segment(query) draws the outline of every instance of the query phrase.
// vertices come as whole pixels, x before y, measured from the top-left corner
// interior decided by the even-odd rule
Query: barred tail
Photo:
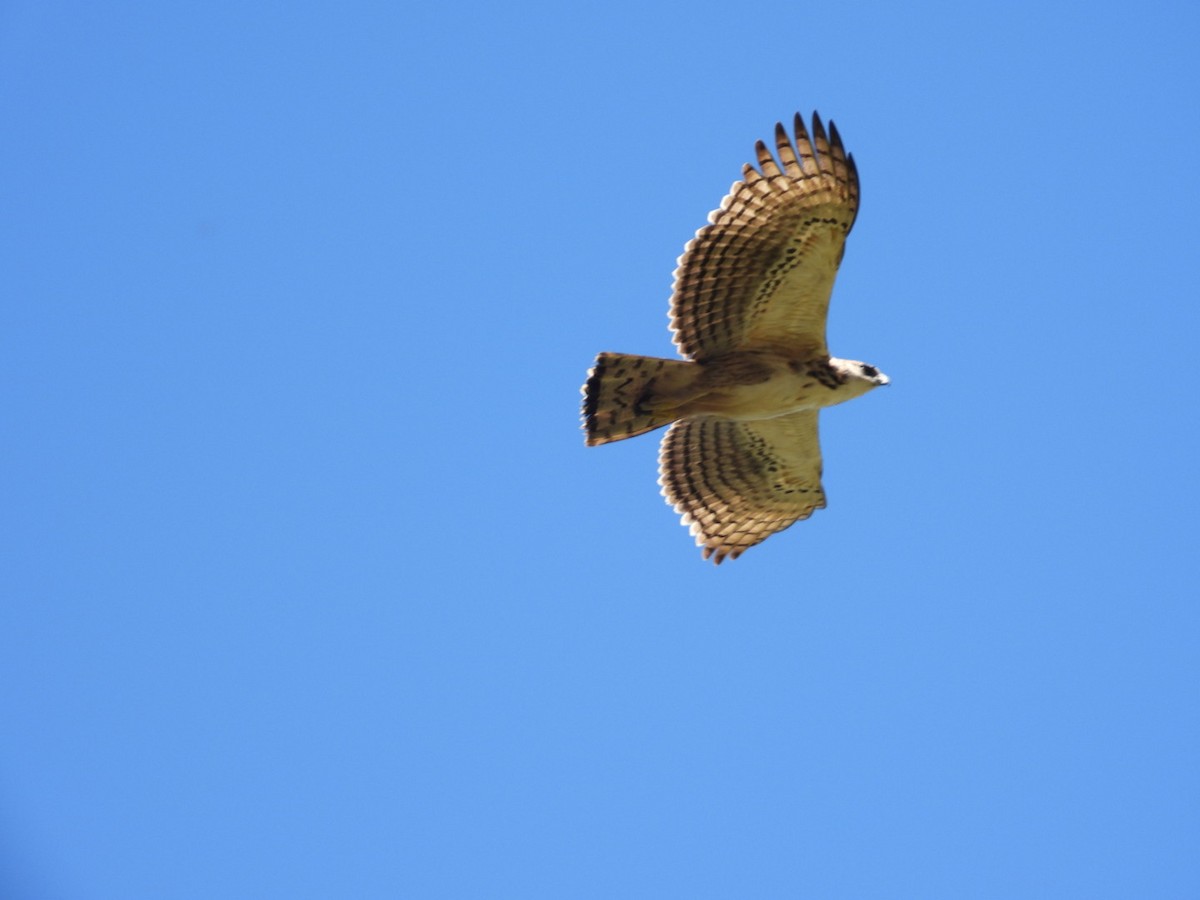
[[[678,408],[688,395],[688,389],[701,370],[698,364],[685,361],[606,352],[599,355],[583,389],[583,416],[587,445],[593,446],[636,436],[669,424],[679,417]]]

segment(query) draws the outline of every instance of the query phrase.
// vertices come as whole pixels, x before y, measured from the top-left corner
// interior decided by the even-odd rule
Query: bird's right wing
[[[688,243],[676,269],[671,305],[671,326],[677,347],[685,357],[698,360],[741,349],[765,349],[797,356],[827,356],[825,338],[828,304],[846,240],[855,220],[859,203],[859,182],[853,158],[847,154],[832,121],[827,134],[820,119],[814,113],[811,136],[799,114],[794,121],[795,146],[781,123],[776,126],[774,156],[761,140],[757,145],[758,169],[746,164],[742,181],[736,182],[704,228]]]

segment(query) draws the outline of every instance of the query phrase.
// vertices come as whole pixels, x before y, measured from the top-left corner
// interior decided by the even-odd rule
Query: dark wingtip
[[[733,560],[739,557],[743,548],[714,547],[705,545],[702,550],[702,555],[705,560],[710,560],[716,565],[720,565],[727,559]]]
[[[827,140],[825,128],[818,113],[814,110],[812,117],[812,135],[819,141],[823,141]]]
[[[842,144],[841,137],[832,118],[828,123],[828,130],[830,143],[833,148],[840,150],[844,153],[844,148]]]
[[[798,147],[802,140],[806,142],[808,139],[808,133],[803,116],[799,112],[795,112],[793,120],[793,132],[797,141]]]

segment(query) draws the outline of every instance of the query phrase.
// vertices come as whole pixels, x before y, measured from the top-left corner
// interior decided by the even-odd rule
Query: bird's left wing
[[[687,358],[702,359],[741,349],[771,349],[793,355],[826,355],[825,328],[829,299],[847,236],[856,218],[859,202],[859,183],[853,158],[846,153],[836,127],[830,121],[828,134],[818,116],[814,113],[811,136],[798,113],[794,121],[795,145],[781,123],[775,130],[776,156],[761,141],[756,145],[759,169],[745,165],[743,180],[735,183],[709,221],[687,245],[676,270],[671,305],[671,327],[679,351]]]
[[[736,558],[744,551],[827,505],[821,482],[822,465],[816,411],[805,411],[766,420],[742,421],[702,416],[687,418],[673,424],[661,443],[659,460],[661,489],[668,502],[680,513],[707,557],[719,564],[725,557]]]

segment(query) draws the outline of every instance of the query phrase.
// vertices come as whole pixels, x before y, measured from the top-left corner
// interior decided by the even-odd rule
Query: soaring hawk
[[[811,133],[798,113],[794,120],[794,144],[782,123],[775,127],[775,156],[761,140],[755,145],[759,169],[748,164],[709,221],[686,246],[675,273],[670,315],[674,342],[684,361],[606,352],[599,354],[583,388],[584,427],[588,446],[626,439],[670,424],[659,453],[661,491],[689,527],[706,559],[730,559],[825,506],[817,411],[859,396],[889,381],[874,365],[830,357],[825,336],[828,305],[846,239],[856,218],[860,196],[857,170],[831,120],[827,131],[814,112]]]

